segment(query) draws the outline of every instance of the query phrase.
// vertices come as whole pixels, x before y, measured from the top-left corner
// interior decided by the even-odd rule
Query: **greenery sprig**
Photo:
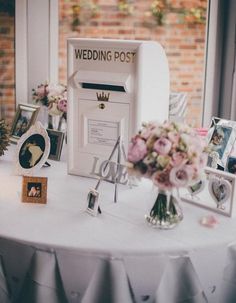
[[[10,144],[10,135],[8,127],[5,122],[5,120],[0,120],[0,156],[4,155],[4,153],[7,149],[7,145],[8,147]]]

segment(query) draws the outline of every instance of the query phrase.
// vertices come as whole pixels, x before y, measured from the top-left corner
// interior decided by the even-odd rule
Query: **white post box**
[[[126,151],[130,137],[140,128],[142,122],[156,120],[162,122],[168,118],[169,100],[169,74],[167,58],[163,49],[157,42],[149,41],[133,41],[86,39],[73,38],[68,40],[68,173],[90,177],[94,162],[103,161],[108,158],[119,136],[122,138]]]

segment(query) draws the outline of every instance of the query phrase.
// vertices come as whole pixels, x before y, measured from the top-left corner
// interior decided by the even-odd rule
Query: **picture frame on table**
[[[89,214],[93,216],[97,216],[98,212],[99,205],[98,200],[99,196],[99,192],[98,191],[94,189],[90,189],[90,190],[87,197],[87,201],[88,205],[87,206],[87,210],[86,210]]]
[[[227,161],[226,170],[227,171],[230,173],[235,174],[236,174],[236,157],[232,156],[229,156]]]
[[[10,141],[13,143],[17,143],[19,139],[35,122],[37,118],[40,108],[40,106],[34,105],[19,104],[16,111],[10,132]]]
[[[45,177],[37,177],[23,176],[22,187],[22,196],[21,201],[25,203],[33,203],[46,204],[47,202],[47,178]]]
[[[190,188],[182,189],[180,192],[180,196],[182,200],[201,207],[218,213],[230,217],[236,217],[236,206],[234,200],[236,196],[235,192],[236,184],[235,186],[236,179],[236,175],[231,174],[231,173],[208,167],[205,167],[205,175],[203,179],[196,182],[196,186],[192,185],[191,186],[195,191]]]
[[[236,139],[236,122],[234,121],[213,117],[211,121],[211,125],[207,135],[209,153],[207,166],[214,168],[218,168],[222,170],[225,170],[227,162],[228,157],[232,149]]]
[[[32,126],[30,128],[27,132],[22,135],[18,142],[16,150],[15,159],[15,173],[18,175],[33,176],[37,170],[39,170],[46,162],[48,158],[50,150],[50,140],[47,132],[39,121]]]
[[[50,148],[49,159],[55,160],[59,161],[61,156],[62,146],[63,148],[64,136],[65,136],[64,132],[59,131],[50,129],[47,129],[47,132],[50,139]]]

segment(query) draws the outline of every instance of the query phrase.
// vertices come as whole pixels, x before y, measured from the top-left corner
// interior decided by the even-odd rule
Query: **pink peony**
[[[166,155],[170,152],[172,145],[171,141],[166,138],[163,137],[159,139],[155,142],[153,147],[156,152],[162,155]]]
[[[170,182],[176,187],[182,187],[187,186],[187,185],[190,180],[190,175],[189,177],[190,171],[186,166],[187,165],[181,165],[177,167],[174,167],[171,169],[169,179],[170,177]]]
[[[161,189],[164,190],[169,190],[171,189],[173,185],[171,183],[169,178],[170,172],[170,171],[166,169],[162,171],[157,171],[157,172],[153,174],[152,178],[154,185],[155,185]]]
[[[186,154],[181,152],[175,152],[172,154],[171,165],[175,167],[175,166],[179,166],[179,165],[184,163],[185,161],[186,163]]]
[[[136,163],[137,162],[141,160],[146,156],[147,152],[147,148],[146,143],[144,140],[137,136],[137,137],[132,138],[131,142],[129,146],[128,153],[128,161]]]

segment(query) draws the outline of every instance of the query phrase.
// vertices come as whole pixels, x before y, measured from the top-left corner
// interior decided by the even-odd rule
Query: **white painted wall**
[[[58,4],[58,0],[17,0],[16,3],[16,104],[23,103],[31,103],[32,99],[32,89],[46,80],[54,82],[58,82]]]

